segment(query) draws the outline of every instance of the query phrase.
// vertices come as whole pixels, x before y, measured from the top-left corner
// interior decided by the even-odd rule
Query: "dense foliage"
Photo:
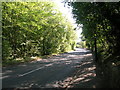
[[[89,2],[85,3],[79,2],[72,2],[71,4],[73,8],[74,17],[76,18],[76,22],[79,24],[83,24],[83,33],[82,31],[83,38],[86,42],[86,45],[92,50],[93,54],[94,57],[95,55],[95,59],[99,70],[97,74],[101,76],[103,80],[103,85],[106,85],[103,87],[107,87],[118,88],[120,87],[120,76],[119,78],[120,72],[120,34],[120,2],[99,2]],[[97,73],[97,68],[96,71]]]
[[[74,28],[73,28],[71,23],[64,17],[62,15],[55,7],[54,3],[50,2],[7,2],[3,2],[2,5],[2,26],[3,34],[2,39],[3,39],[2,43],[3,53],[3,63],[10,60],[14,60],[17,58],[23,58],[35,56],[48,55],[53,53],[57,53],[64,52],[69,50],[74,49],[75,43],[75,33]]]
[[[83,31],[82,33],[84,37],[89,48],[93,51],[95,51],[95,46],[98,50],[97,51],[98,55],[102,55],[103,58],[100,60],[103,62],[102,60],[104,60],[108,57],[115,55],[119,55],[120,51],[120,47],[119,49],[120,44],[119,39],[120,41],[120,24],[119,26],[120,20],[120,2],[108,3],[109,2],[104,3],[106,2],[99,3],[101,2],[90,2],[86,3],[76,2],[72,2],[71,4],[73,8],[73,12],[74,16],[76,19],[78,24],[83,24]]]

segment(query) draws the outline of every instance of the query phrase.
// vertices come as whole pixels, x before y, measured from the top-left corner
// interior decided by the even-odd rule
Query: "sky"
[[[76,34],[77,32],[78,37],[77,42],[82,40],[79,38],[82,36],[80,35],[82,31],[82,28],[78,28],[76,23],[75,24],[75,19],[73,19],[72,8],[73,7],[69,7],[68,9],[67,5],[63,5],[65,4],[60,1],[62,0],[57,0],[53,1],[55,2],[58,8],[63,14],[64,15],[72,22],[74,27],[77,27]]]

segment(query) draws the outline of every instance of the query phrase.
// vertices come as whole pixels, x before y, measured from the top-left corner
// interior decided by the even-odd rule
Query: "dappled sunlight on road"
[[[16,66],[18,67],[12,67],[8,69],[4,70],[3,75],[4,84],[6,84],[10,82],[4,82],[7,81],[7,78],[11,79],[13,82],[17,80],[18,80],[18,82],[10,86],[16,87],[23,88],[44,88],[68,88],[80,87],[87,88],[83,85],[85,85],[88,83],[88,86],[86,87],[96,87],[96,85],[94,79],[96,77],[95,70],[96,68],[94,64],[93,63],[92,55],[91,52],[88,51],[83,49],[79,50],[79,49],[76,51],[74,51],[58,55],[50,57],[50,58],[34,61],[21,65]],[[90,84],[89,83],[93,83],[92,85]],[[22,79],[22,81],[19,80]],[[37,77],[39,78],[36,78]]]
[[[87,60],[85,62],[84,60],[80,63],[79,61],[79,64],[75,66],[71,66],[77,69],[76,71],[78,71],[73,73],[75,74],[70,77],[67,77],[63,80],[55,81],[51,83],[46,84],[46,87],[63,88],[74,88],[79,86],[77,85],[81,85],[82,88],[87,88],[83,85],[89,83],[91,83],[89,82],[94,83],[92,85],[90,84],[91,85],[87,87],[96,88],[96,81],[95,83],[94,79],[96,76],[95,70],[96,68],[94,64],[93,65],[93,60],[91,56],[91,54],[85,56],[89,56],[83,59]],[[67,63],[71,63],[73,61],[66,61]]]
[[[76,73],[74,73],[74,75],[70,77],[68,77],[65,79],[61,81],[57,81],[52,84],[46,84],[52,87],[65,88],[75,88],[79,86],[79,87],[86,88],[85,84],[86,85],[88,83],[87,87],[92,88],[96,88],[96,82],[94,81],[96,76],[95,70],[96,68],[94,64],[93,66],[93,62],[92,62],[88,60],[89,61],[87,61],[76,66],[74,66],[78,69]],[[88,84],[91,83],[93,84]]]

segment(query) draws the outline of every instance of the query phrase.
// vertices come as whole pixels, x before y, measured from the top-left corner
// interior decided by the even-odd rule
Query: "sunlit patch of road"
[[[51,88],[49,87],[56,88],[54,87],[61,88],[65,88],[76,87],[78,86],[78,82],[81,86],[79,87],[84,87],[83,83],[84,84],[86,84],[88,83],[88,87],[94,87],[96,82],[93,79],[96,77],[95,72],[95,65],[93,64],[93,60],[92,55],[90,51],[85,49],[78,49],[78,48],[74,51],[70,52],[54,56],[49,58],[36,61],[34,61],[31,63],[26,64],[22,65],[18,65],[17,67],[11,67],[3,69],[3,77],[7,77],[5,78],[3,78],[3,87],[6,88],[12,87],[27,88]],[[91,82],[92,84],[92,85],[90,84],[87,82]]]

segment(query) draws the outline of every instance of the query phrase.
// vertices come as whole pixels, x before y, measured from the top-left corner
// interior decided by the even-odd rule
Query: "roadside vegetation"
[[[83,24],[83,29],[82,33],[83,37],[86,42],[87,47],[92,51],[95,57],[95,60],[101,69],[101,76],[103,76],[105,77],[105,81],[108,81],[104,84],[107,84],[109,88],[110,87],[120,87],[120,76],[119,78],[120,72],[120,34],[120,2],[100,2],[102,3],[98,2],[72,2],[67,4],[71,5],[73,8],[73,12],[74,16],[76,19],[76,23],[81,24]]]
[[[79,48],[84,48],[89,49],[87,45],[86,46],[86,41],[79,41],[81,42],[77,42],[76,47]]]
[[[71,6],[73,7],[72,11],[77,24],[79,25],[83,25],[82,37],[82,41],[76,44],[76,34],[75,29],[70,21],[56,8],[55,3],[51,2],[2,2],[2,65],[4,66],[16,64],[49,57],[52,55],[54,55],[72,50],[76,47],[82,48],[86,48],[91,50],[93,54],[96,65],[100,69],[95,71],[104,79],[104,83],[105,87],[111,87],[113,88],[120,87],[120,40],[120,2],[85,2],[72,2],[66,3]]]
[[[71,23],[67,18],[63,16],[61,12],[58,10],[53,2],[2,2],[2,62],[3,66],[12,64],[16,64],[19,63],[33,60],[34,59],[30,57],[35,57],[44,58],[50,55],[56,54],[69,51],[74,49],[75,45],[76,35],[75,31]]]

